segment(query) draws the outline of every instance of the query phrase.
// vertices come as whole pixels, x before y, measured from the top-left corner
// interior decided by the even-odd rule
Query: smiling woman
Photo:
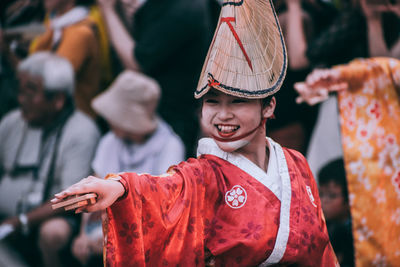
[[[86,211],[90,212],[107,208],[107,217],[105,221],[105,264],[111,266],[168,266],[266,266],[276,264],[306,266],[337,266],[337,261],[329,241],[315,182],[305,158],[298,152],[284,148],[266,136],[266,120],[273,116],[276,100],[271,96],[279,89],[286,71],[286,52],[273,8],[268,1],[224,1],[221,17],[219,25],[205,62],[195,97],[202,97],[201,122],[203,130],[209,137],[200,139],[197,153],[198,157],[170,167],[167,173],[158,177],[147,174],[123,173],[108,175],[105,180],[94,177],[89,177],[59,193],[52,201],[57,203],[72,195],[97,193],[97,203],[80,208],[76,212]],[[261,35],[272,39],[254,38],[257,44],[243,41],[251,39],[243,28],[258,28]],[[248,21],[242,16],[255,14],[253,21]],[[272,46],[270,40],[278,40]]]

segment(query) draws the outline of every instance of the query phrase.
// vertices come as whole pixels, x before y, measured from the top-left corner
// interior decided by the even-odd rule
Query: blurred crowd
[[[198,121],[198,105],[193,95],[217,23],[222,1],[212,0],[4,0],[0,5],[0,266],[100,266],[102,261],[102,247],[101,214],[77,216],[72,213],[52,210],[48,200],[55,193],[89,175],[103,177],[110,173],[130,171],[160,175],[170,167],[189,157],[194,157],[198,138],[202,136]],[[345,162],[346,152],[342,148],[339,108],[337,94],[327,94],[315,101],[299,97],[299,82],[311,82],[315,70],[348,64],[358,58],[400,58],[400,1],[384,0],[273,0],[286,42],[289,66],[284,84],[276,96],[278,104],[274,114],[277,120],[268,121],[267,134],[283,146],[297,150],[306,155],[313,173],[319,183],[321,200],[332,244],[342,266],[356,266],[351,211],[351,195],[347,180],[348,166]]]

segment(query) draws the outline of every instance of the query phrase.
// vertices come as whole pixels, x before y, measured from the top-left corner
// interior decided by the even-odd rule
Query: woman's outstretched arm
[[[125,189],[123,185],[118,181],[111,179],[103,179],[92,176],[83,179],[77,183],[71,186],[59,193],[55,194],[55,198],[50,201],[54,204],[58,203],[70,196],[80,195],[90,193],[95,193],[97,196],[96,203],[87,205],[79,208],[74,212],[79,213],[83,211],[88,212],[92,212],[105,209],[110,206],[120,197],[124,195]]]

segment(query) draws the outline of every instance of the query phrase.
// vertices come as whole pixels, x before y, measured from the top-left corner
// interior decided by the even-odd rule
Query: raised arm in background
[[[287,15],[287,22],[286,36],[289,61],[289,67],[294,70],[304,69],[309,66],[309,62],[306,56],[307,45],[307,41],[305,29],[305,25],[304,20],[310,19],[305,12],[303,12],[301,4],[301,0],[286,0],[288,12]]]
[[[135,42],[122,22],[119,16],[115,10],[115,6],[116,0],[97,0],[98,4],[104,17],[107,27],[110,40],[120,60],[125,68],[137,71],[140,71],[140,67],[136,59],[135,59],[133,51],[135,46]]]
[[[361,7],[367,21],[368,43],[368,48],[370,57],[387,57],[400,58],[400,39],[399,37],[390,49],[385,41],[384,34],[384,30],[382,16],[382,12],[391,12],[397,15],[397,17],[400,17],[400,3],[394,5],[387,3],[385,4],[372,6],[367,0],[360,0]],[[381,1],[385,3],[385,0]]]

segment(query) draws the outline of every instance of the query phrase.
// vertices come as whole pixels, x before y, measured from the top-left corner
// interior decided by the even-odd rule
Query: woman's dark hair
[[[338,159],[331,161],[328,163],[319,171],[318,175],[318,179],[319,185],[326,185],[330,182],[333,182],[341,187],[343,196],[346,202],[348,202],[348,195],[347,182],[344,164],[343,158],[338,158]]]
[[[265,98],[261,99],[262,103],[262,106],[263,108],[269,105],[271,101],[271,100],[273,97],[273,95],[271,95]]]

